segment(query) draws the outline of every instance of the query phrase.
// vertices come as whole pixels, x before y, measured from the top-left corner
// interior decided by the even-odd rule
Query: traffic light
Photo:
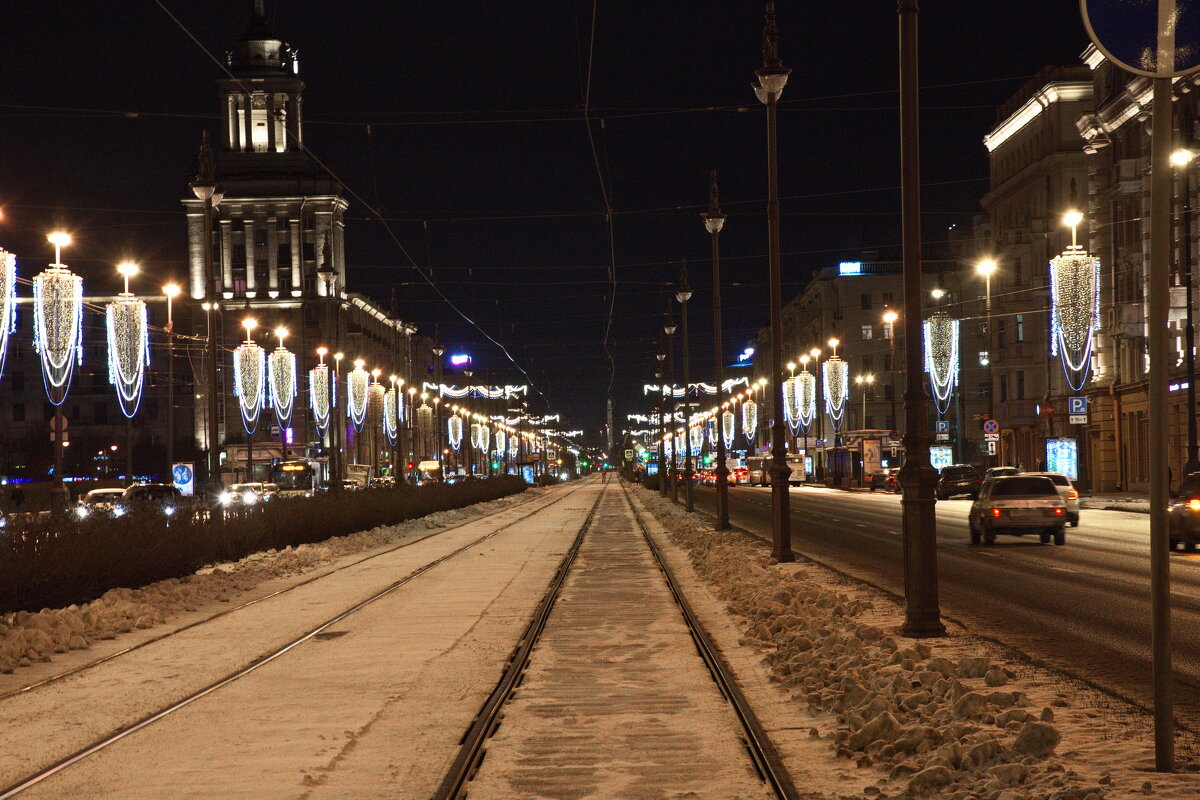
[[[407,468],[408,470],[412,470],[416,467],[415,466],[414,462],[408,462],[407,464]]]

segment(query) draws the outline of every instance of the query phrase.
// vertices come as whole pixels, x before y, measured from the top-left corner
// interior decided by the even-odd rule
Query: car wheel
[[[1184,551],[1189,552],[1195,552],[1196,548],[1196,542],[1192,540],[1183,540],[1183,547]]]
[[[1065,545],[1065,528],[1061,526],[1054,530],[1054,542],[1056,546],[1060,546]]]
[[[981,541],[981,533],[974,523],[969,523],[970,539],[972,545],[979,545]]]
[[[1069,524],[1070,524],[1071,527],[1078,527],[1079,523],[1079,520],[1075,519],[1077,520],[1071,520]]]
[[[939,492],[936,493],[936,499],[940,501],[943,501],[947,499],[947,496],[943,493],[939,491]]]
[[[1041,544],[1049,544],[1051,537],[1051,533],[1044,531],[1042,531],[1039,536]]]
[[[984,534],[983,539],[983,544],[986,546],[993,546],[995,543],[995,534],[990,532]]]
[[[1174,551],[1179,549],[1180,545],[1180,541],[1173,538],[1169,540],[1169,550]]]

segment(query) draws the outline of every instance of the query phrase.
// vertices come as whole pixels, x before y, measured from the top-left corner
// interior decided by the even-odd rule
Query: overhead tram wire
[[[505,346],[495,339],[445,295],[440,287],[416,262],[388,223],[379,214],[378,210],[342,179],[302,142],[293,140],[294,144],[313,160],[316,165],[337,182],[356,200],[378,217],[386,232],[411,266],[444,302],[450,308],[491,343],[496,346],[527,380],[529,384],[550,408],[550,401],[522,365],[516,360]],[[250,94],[250,87],[242,80],[233,74],[196,36],[189,28],[185,25],[164,5],[163,0],[153,1],[217,67]]]

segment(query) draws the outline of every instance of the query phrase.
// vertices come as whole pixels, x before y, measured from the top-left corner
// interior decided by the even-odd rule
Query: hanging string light
[[[332,408],[330,391],[331,387],[336,394],[336,384],[330,380],[329,368],[324,362],[324,358],[328,351],[326,347],[318,347],[317,352],[320,360],[318,366],[309,371],[309,388],[310,406],[313,413],[313,418],[320,436],[325,436],[328,430]]]
[[[284,347],[283,342],[288,333],[287,327],[279,327],[274,330],[280,344],[268,357],[269,396],[276,413],[277,422],[282,430],[289,426],[294,406],[294,399],[297,394],[297,364],[295,354]]]
[[[390,446],[394,447],[397,443],[399,422],[398,415],[398,403],[399,393],[395,382],[396,378],[391,376],[392,385],[385,393],[383,403],[383,426],[385,435]]]
[[[736,431],[736,416],[732,411],[726,410],[722,414],[722,436],[727,450],[731,449]]]
[[[945,414],[949,408],[953,392],[958,380],[959,364],[959,320],[950,318],[944,311],[936,311],[923,322],[924,332],[926,370],[929,375],[931,388],[939,414]]]
[[[478,448],[483,451],[487,452],[490,450],[491,436],[491,431],[490,426],[486,423],[481,423],[480,427]]]
[[[782,388],[784,416],[793,436],[798,434],[800,426],[799,391],[798,377],[792,376],[783,380]]]
[[[360,433],[367,417],[369,402],[370,373],[365,370],[365,360],[359,359],[354,362],[354,369],[347,373],[347,414],[353,425],[356,433]]]
[[[669,433],[664,440],[664,459],[670,460],[673,456],[673,437]]]
[[[709,442],[710,448],[714,450],[717,446],[718,429],[717,418],[714,416],[710,416],[705,422],[705,427]]]
[[[40,356],[46,392],[52,405],[61,405],[67,396],[75,364],[82,364],[83,349],[82,344],[82,279],[61,264],[61,247],[71,244],[71,237],[67,233],[55,232],[46,237],[55,247],[57,261],[33,279],[34,315],[34,349]]]
[[[417,428],[421,438],[422,447],[420,449],[427,453],[433,433],[433,410],[425,401],[428,395],[423,393],[421,397],[422,401],[421,405],[417,410]]]
[[[826,410],[831,420],[833,429],[839,430],[844,420],[849,385],[848,364],[838,356],[832,355],[822,365],[825,393]]]
[[[15,255],[0,247],[0,375],[2,375],[6,357],[9,336],[15,332],[16,316],[16,288],[17,280]]]
[[[144,302],[134,297],[129,290],[129,278],[139,270],[135,264],[123,263],[116,267],[125,280],[125,290],[116,301],[107,305],[105,311],[108,352],[109,383],[116,388],[119,408],[126,417],[132,418],[138,410],[143,390],[145,369],[149,360],[149,341],[147,308]]]
[[[806,368],[800,375],[796,376],[798,401],[798,417],[801,425],[807,434],[815,419],[817,408],[817,383],[815,374],[808,372]]]
[[[509,452],[511,457],[515,459],[519,455],[520,445],[520,437],[515,435],[509,440]]]
[[[507,448],[507,434],[502,428],[498,428],[494,435],[496,448],[498,457],[503,457]]]
[[[742,405],[742,431],[748,442],[752,443],[754,439],[758,422],[757,403],[752,399],[747,399]]]
[[[456,453],[461,446],[463,435],[463,423],[462,418],[455,413],[448,418],[447,423],[447,432],[450,445]]]
[[[689,430],[689,439],[691,454],[693,458],[699,456],[703,446],[705,435],[704,429],[699,425],[693,425]]]
[[[1049,265],[1051,297],[1050,354],[1059,356],[1067,380],[1073,390],[1079,391],[1087,381],[1095,332],[1099,324],[1099,281],[1100,261],[1089,254],[1080,245],[1071,245],[1063,254],[1052,259]]]
[[[246,330],[247,339],[233,351],[234,383],[235,395],[238,399],[244,425],[247,432],[252,433],[256,430],[261,411],[266,402],[265,351],[253,341],[252,334],[258,323],[253,318],[246,318],[243,322],[243,326]]]

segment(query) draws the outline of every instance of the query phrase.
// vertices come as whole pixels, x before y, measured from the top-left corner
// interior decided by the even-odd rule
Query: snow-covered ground
[[[639,501],[659,516],[680,559],[686,554],[695,580],[686,590],[712,596],[705,621],[741,674],[739,678],[780,747],[798,785],[827,797],[937,796],[966,800],[1057,800],[1143,796],[1178,799],[1200,797],[1200,776],[1193,773],[1163,775],[1152,772],[1153,756],[1148,720],[1136,709],[1022,661],[952,625],[946,638],[916,642],[897,634],[904,610],[886,595],[809,562],[773,565],[766,544],[736,533],[716,535],[707,516],[689,515],[651,492],[636,491]],[[1180,736],[1181,764],[1195,756],[1196,742]],[[703,617],[706,604],[693,599]]]

